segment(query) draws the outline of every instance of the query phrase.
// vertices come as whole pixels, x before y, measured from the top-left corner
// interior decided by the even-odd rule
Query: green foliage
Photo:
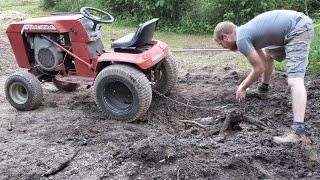
[[[54,0],[40,0],[41,7],[43,7],[45,9],[52,8],[56,5],[56,1]]]
[[[199,0],[197,1],[190,1],[189,4],[190,2],[192,8],[189,8],[184,14],[179,24],[173,28],[172,27],[173,31],[185,33],[205,33],[212,32],[214,22],[220,21],[219,17],[215,13],[217,9],[216,3],[210,0]]]
[[[275,69],[279,71],[285,72],[287,68],[286,67],[286,61],[281,61],[283,62],[275,62]]]
[[[191,0],[106,0],[105,4],[107,9],[118,19],[130,25],[139,23],[152,18],[160,18],[161,26],[168,26],[172,27],[180,21],[183,13],[190,7]]]
[[[43,8],[50,8],[56,11],[71,11],[78,12],[81,7],[86,6],[96,7],[111,13],[116,19],[116,23],[127,26],[135,26],[139,23],[152,18],[160,18],[160,23],[158,27],[165,31],[171,31],[183,33],[212,33],[213,27],[219,22],[226,20],[232,21],[238,25],[244,24],[255,16],[266,11],[276,9],[291,9],[303,12],[315,19],[320,19],[320,0],[240,0],[180,0],[40,0]],[[309,60],[309,67],[308,72],[320,72],[320,30],[318,24],[315,28],[315,35],[311,46]],[[281,70],[285,70],[285,64],[278,63],[276,67]]]
[[[311,45],[309,56],[309,61],[308,72],[312,74],[320,74],[320,23],[316,24],[314,24],[314,33]]]
[[[248,0],[244,0],[240,1],[234,0],[217,0],[216,2],[215,0],[216,14],[220,14],[219,18],[220,17],[219,21],[225,20],[229,20],[239,25],[244,23],[251,19],[253,17],[263,12],[276,8],[276,1],[274,0],[254,0],[256,1]]]
[[[103,7],[105,0],[40,0],[41,7],[45,8],[46,9],[53,9],[54,11],[67,12],[79,12],[80,8],[86,6],[94,7],[99,8]]]
[[[277,9],[292,9],[305,12],[313,17],[320,17],[320,1],[316,0],[241,0],[196,0],[198,1],[190,0],[41,0],[42,7],[47,8],[52,8],[57,11],[79,11],[80,8],[84,6],[91,6],[106,10],[115,16],[116,20],[122,24],[131,26],[149,19],[158,17],[160,20],[160,25],[159,27],[167,31],[172,31],[186,33],[211,33],[214,25],[221,21],[226,20],[232,21],[236,24],[241,25],[260,13],[270,10]]]

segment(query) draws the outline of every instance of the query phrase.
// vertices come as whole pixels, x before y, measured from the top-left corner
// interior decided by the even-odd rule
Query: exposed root
[[[225,117],[226,117],[220,130],[220,134],[226,134],[227,131],[235,129],[235,127],[239,125],[240,122],[244,122],[252,124],[261,129],[264,130],[266,129],[266,125],[259,120],[253,118],[248,116],[245,116],[244,113],[245,113],[243,109],[235,108],[234,109],[230,109],[227,113]]]
[[[261,129],[264,130],[266,129],[266,125],[259,120],[257,120],[253,118],[248,116],[244,116],[244,121],[248,123],[252,124]]]
[[[81,149],[78,149],[73,155],[72,157],[71,157],[67,160],[59,164],[55,167],[51,167],[44,175],[46,177],[53,175],[61,171],[69,165],[72,160],[76,157]]]
[[[201,118],[199,118],[191,120],[179,120],[179,122],[186,123],[193,124],[205,129],[209,127],[213,127],[217,122],[222,121],[222,124],[220,125],[219,134],[222,135],[226,135],[231,131],[235,130],[239,126],[240,122],[244,122],[255,125],[257,127],[263,130],[267,129],[266,128],[266,125],[262,122],[261,121],[248,116],[243,115],[245,114],[245,113],[244,109],[238,108],[231,108],[233,109],[228,109],[228,110],[218,117],[218,119],[214,119],[213,117]]]
[[[183,123],[187,124],[185,123],[194,124],[202,128],[206,129],[208,127],[212,127],[209,125],[204,125],[192,120],[180,120],[178,121]]]

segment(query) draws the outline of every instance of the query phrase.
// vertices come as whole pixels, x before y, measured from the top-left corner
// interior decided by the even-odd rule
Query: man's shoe
[[[291,129],[291,131],[290,132],[285,134],[281,136],[275,136],[273,137],[273,141],[278,144],[284,144],[295,143],[299,143],[301,142],[306,145],[310,145],[311,144],[311,140],[304,134],[306,133],[297,134],[295,129]]]
[[[269,98],[269,91],[263,91],[258,88],[256,89],[250,90],[247,92],[247,96],[250,97],[256,97],[260,99],[265,100]]]

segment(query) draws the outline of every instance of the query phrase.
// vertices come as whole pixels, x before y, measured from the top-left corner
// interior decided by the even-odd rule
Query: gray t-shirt
[[[298,29],[308,23],[312,23],[311,19],[307,18],[298,18],[303,15],[303,13],[290,10],[274,10],[272,11],[266,12],[259,15],[254,18],[247,23],[237,28],[237,39],[236,43],[239,51],[245,55],[247,55],[252,52],[253,49],[259,49],[264,48],[270,46],[284,46],[286,37],[293,33],[297,29]]]

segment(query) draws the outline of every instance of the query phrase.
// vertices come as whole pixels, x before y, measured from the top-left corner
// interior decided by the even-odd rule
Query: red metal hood
[[[77,20],[83,18],[84,16],[80,14],[65,14],[63,15],[54,15],[50,16],[38,17],[32,18],[15,23],[18,24],[51,24],[55,23],[59,21],[64,21]]]
[[[72,27],[79,22],[78,20],[84,17],[83,15],[79,14],[66,14],[62,15],[55,15],[42,17],[38,17],[32,18],[18,22],[11,23],[8,28],[6,32],[8,33],[12,33],[21,32],[22,29],[25,28],[24,26],[37,25],[43,26],[43,28],[47,28],[46,30],[50,31],[49,27],[54,32],[66,32],[70,31],[70,27]]]

